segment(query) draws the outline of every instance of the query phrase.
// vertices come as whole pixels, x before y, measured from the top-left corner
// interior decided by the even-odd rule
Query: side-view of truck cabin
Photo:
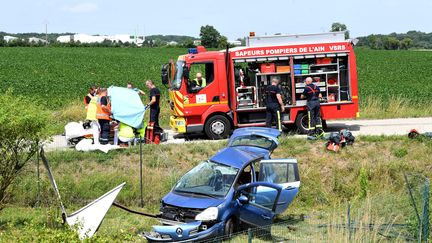
[[[312,77],[315,83],[320,89],[323,98],[321,102],[321,114],[323,120],[355,118],[359,116],[358,109],[358,92],[356,68],[356,60],[352,40],[345,40],[344,32],[325,33],[302,35],[249,36],[245,47],[238,47],[220,51],[207,51],[202,45],[195,49],[190,49],[188,54],[180,56],[176,63],[172,62],[169,66],[169,71],[165,82],[169,82],[172,113],[170,120],[170,126],[180,133],[190,133],[203,132],[211,139],[226,138],[236,127],[265,126],[266,107],[265,96],[265,89],[270,83],[273,78],[279,79],[285,111],[281,117],[282,124],[286,126],[294,123],[301,133],[306,133],[308,129],[308,119],[305,100],[299,99],[305,86],[304,80],[308,77]],[[202,75],[204,81],[194,80],[197,75]]]

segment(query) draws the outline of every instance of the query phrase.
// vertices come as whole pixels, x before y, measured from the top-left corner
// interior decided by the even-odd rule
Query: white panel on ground
[[[77,229],[80,239],[88,238],[92,237],[99,227],[107,212],[111,206],[118,194],[125,184],[126,183],[122,183],[122,184],[113,189],[81,209],[70,215],[65,219],[72,229]]]

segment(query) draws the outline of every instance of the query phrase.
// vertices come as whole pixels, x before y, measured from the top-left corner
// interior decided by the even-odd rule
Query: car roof
[[[234,131],[229,140],[228,145],[231,146],[232,142],[239,137],[252,136],[259,136],[264,137],[273,141],[273,144],[271,148],[267,149],[273,151],[279,144],[278,137],[282,134],[279,130],[271,128],[255,127],[248,127],[246,128],[241,128],[234,130]]]
[[[215,155],[214,156],[210,158],[210,160],[215,162],[233,167],[238,169],[242,169],[244,166],[250,162],[258,159],[263,158],[261,154],[257,154],[239,149],[234,147],[229,147],[221,150]]]
[[[245,128],[241,128],[234,130],[234,131],[231,137],[234,137],[247,135],[254,134],[258,134],[262,136],[270,138],[276,142],[278,142],[277,139],[281,134],[281,133],[279,130],[271,128],[257,127],[247,127]]]

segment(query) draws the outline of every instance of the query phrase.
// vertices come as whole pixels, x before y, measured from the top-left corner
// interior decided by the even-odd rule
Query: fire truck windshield
[[[185,64],[185,62],[183,61],[177,61],[176,65],[176,69],[174,79],[172,82],[171,88],[174,90],[178,90],[181,88],[183,72],[183,68]]]

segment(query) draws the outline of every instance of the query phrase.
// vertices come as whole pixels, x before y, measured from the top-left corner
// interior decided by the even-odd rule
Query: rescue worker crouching
[[[320,137],[324,136],[324,132],[322,129],[322,124],[320,110],[320,98],[322,98],[319,87],[315,84],[312,83],[313,79],[311,77],[307,77],[305,81],[305,87],[300,99],[307,99],[307,107],[309,124],[308,128],[309,128],[308,136],[312,136]]]
[[[108,144],[109,140],[110,126],[111,116],[110,118],[111,113],[111,109],[107,96],[107,89],[105,88],[100,88],[98,91],[97,112],[97,113],[96,117],[99,123],[100,129],[101,130],[100,141],[101,144]]]
[[[274,120],[276,123],[277,129],[279,129],[279,131],[282,131],[281,124],[281,112],[284,112],[285,110],[281,95],[281,91],[278,86],[280,80],[276,78],[272,78],[271,85],[267,86],[265,91],[266,95],[266,127],[272,127],[272,124]]]
[[[116,126],[115,129],[114,145],[118,145],[119,140],[120,142],[120,146],[123,147],[123,146],[126,147],[127,145],[125,144],[130,144],[131,142],[135,140],[135,135],[133,127],[121,122],[118,123],[120,124]]]

